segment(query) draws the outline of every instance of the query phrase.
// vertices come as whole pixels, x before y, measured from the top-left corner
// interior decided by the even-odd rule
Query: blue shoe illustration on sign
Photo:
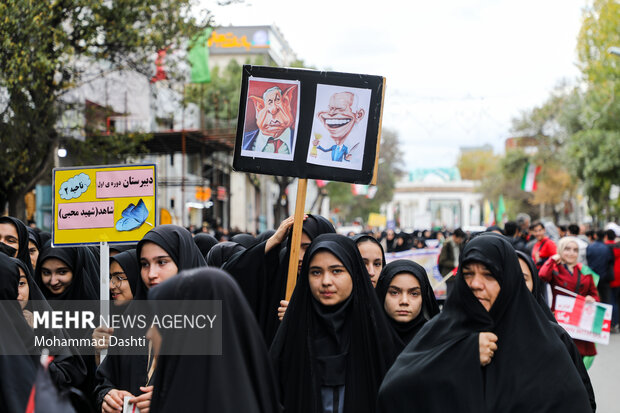
[[[132,203],[121,213],[122,217],[116,224],[116,229],[119,231],[130,231],[139,228],[146,220],[148,218],[149,212],[141,198],[137,205],[135,205]]]

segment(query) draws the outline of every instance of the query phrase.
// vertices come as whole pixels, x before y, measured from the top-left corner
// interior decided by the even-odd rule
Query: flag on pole
[[[521,185],[521,190],[528,192],[534,192],[537,188],[537,177],[541,169],[541,167],[528,162],[525,167]]]
[[[496,224],[499,224],[504,222],[505,220],[506,210],[503,195],[500,195],[498,201],[497,213],[496,218]]]
[[[207,83],[211,80],[208,62],[209,53],[208,50],[207,42],[210,36],[211,36],[212,28],[208,28],[196,36],[190,43],[190,49],[188,53],[188,59],[191,65],[191,83]]]
[[[562,289],[556,286],[555,288],[567,293],[571,293],[571,296],[558,294],[556,297],[555,312],[555,316],[559,324],[568,332],[571,337],[578,339],[605,344],[609,342],[609,338],[611,323],[611,306],[603,303],[585,303],[585,297],[574,294],[572,291]]]
[[[165,64],[165,59],[167,52],[168,47],[162,49],[157,52],[157,57],[155,61],[156,71],[155,75],[151,78],[150,83],[154,83],[158,81],[167,79]]]
[[[489,200],[485,200],[484,203],[484,215],[483,222],[484,220],[484,225],[488,227],[489,226],[495,225],[495,218],[492,204]]]
[[[352,191],[353,195],[362,195],[366,196],[368,193],[368,185],[356,184],[351,184]]]
[[[378,190],[377,186],[370,186],[368,189],[368,191],[366,197],[369,199],[374,199],[374,197],[376,194]]]

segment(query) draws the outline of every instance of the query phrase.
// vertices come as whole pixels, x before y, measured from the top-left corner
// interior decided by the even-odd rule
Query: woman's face
[[[178,273],[178,268],[176,264],[165,250],[158,245],[152,242],[145,242],[140,253],[141,276],[145,285],[150,288],[164,281]]]
[[[110,290],[110,295],[115,305],[122,305],[133,299],[133,295],[126,275],[119,263],[115,261],[110,261],[110,282],[109,286]]]
[[[533,283],[532,274],[529,267],[525,261],[523,259],[519,258],[519,262],[524,278],[527,287],[532,293],[533,287]]]
[[[462,273],[465,281],[475,296],[487,311],[490,311],[499,294],[501,288],[497,280],[492,275],[485,265],[477,262],[472,262],[465,265]]]
[[[29,295],[29,287],[27,279],[23,269],[19,267],[19,274],[20,274],[18,286],[18,293],[17,300],[19,301],[22,311],[28,303]]]
[[[53,294],[62,294],[69,286],[73,279],[73,275],[72,271],[64,261],[56,258],[47,258],[41,265],[41,275],[43,283]]]
[[[29,253],[32,266],[33,270],[36,267],[36,263],[39,255],[39,251],[34,242],[30,241],[29,242]]]
[[[388,288],[384,303],[384,308],[387,314],[395,321],[405,323],[413,320],[419,315],[422,307],[422,301],[421,289],[419,281],[415,276],[409,273],[398,273],[392,280]]]
[[[345,301],[350,295],[352,291],[353,285],[351,276],[346,268],[338,258],[331,253],[326,251],[320,251],[313,256],[310,262],[308,278],[311,292],[314,298],[322,304],[326,306],[332,306]]]
[[[579,252],[579,248],[577,244],[573,242],[569,242],[560,253],[560,257],[563,262],[569,265],[573,265],[577,263],[578,256]]]
[[[1,242],[15,249],[16,251],[15,255],[12,257],[16,257],[19,252],[19,239],[16,227],[13,224],[4,222],[6,223],[0,223],[0,242]]]
[[[370,277],[371,282],[374,288],[375,287],[380,274],[383,268],[382,250],[379,245],[371,241],[363,241],[357,244],[358,248]]]

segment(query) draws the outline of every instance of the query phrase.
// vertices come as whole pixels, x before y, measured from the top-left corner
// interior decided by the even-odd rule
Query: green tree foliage
[[[611,186],[620,184],[620,98],[620,56],[610,54],[607,49],[620,46],[620,3],[614,0],[594,0],[585,8],[583,24],[578,38],[578,49],[579,63],[587,88],[583,95],[583,106],[579,118],[584,128],[571,136],[568,151],[573,173],[583,181],[588,198],[591,211],[598,219],[604,218],[608,220],[620,216],[620,206],[617,201],[610,201],[609,196]]]
[[[42,1],[7,0],[0,3],[0,144],[3,149],[3,161],[0,167],[0,209],[9,200],[9,213],[23,217],[22,198],[43,176],[49,176],[55,150],[61,138],[56,126],[61,115],[60,101],[67,91],[89,80],[94,65],[101,64],[108,71],[127,68],[151,77],[153,59],[157,51],[167,46],[178,45],[208,24],[208,15],[198,20],[190,16],[191,0],[142,0],[102,1],[98,0]]]
[[[492,150],[474,150],[470,151],[462,152],[457,159],[457,168],[458,168],[462,179],[469,180],[480,180],[496,169],[500,157],[494,154]]]
[[[332,209],[338,210],[338,214],[341,219],[346,222],[351,222],[358,218],[366,220],[371,212],[379,213],[381,205],[392,200],[394,188],[397,180],[403,172],[401,168],[403,164],[403,159],[399,141],[398,135],[395,131],[388,129],[383,129],[381,139],[377,180],[377,191],[374,198],[370,199],[362,195],[354,196],[351,189],[351,184],[339,182],[331,182],[326,186]]]

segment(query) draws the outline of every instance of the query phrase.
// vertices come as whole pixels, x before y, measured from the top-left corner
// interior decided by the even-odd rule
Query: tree
[[[108,71],[127,69],[136,71],[150,77],[153,57],[157,51],[172,45],[177,47],[208,24],[208,14],[198,20],[190,15],[191,0],[129,0],[121,2],[86,0],[60,1],[4,1],[0,3],[0,43],[0,140],[4,153],[3,162],[0,166],[0,208],[9,203],[9,214],[23,218],[23,196],[43,177],[50,174],[50,170],[61,136],[56,127],[61,116],[63,95],[77,85],[87,81],[93,67],[100,63]],[[172,73],[174,66],[171,59],[167,63]]]
[[[366,219],[371,212],[380,212],[381,205],[392,200],[394,188],[397,180],[403,172],[401,168],[403,161],[398,135],[395,131],[388,129],[383,129],[381,137],[381,143],[379,157],[379,165],[377,179],[377,191],[375,196],[371,199],[364,196],[354,196],[351,189],[351,184],[339,182],[331,182],[326,186],[332,208],[340,210],[338,214],[344,221],[351,222],[358,218]]]
[[[617,200],[614,204],[609,198],[611,186],[620,183],[620,115],[620,80],[620,57],[607,53],[608,47],[620,45],[620,3],[613,0],[595,0],[585,8],[583,23],[578,38],[578,49],[579,65],[587,86],[583,98],[583,105],[579,118],[584,128],[573,134],[569,142],[568,151],[573,173],[583,181],[592,214],[599,219],[604,217],[608,220],[620,213],[620,206]]]
[[[500,157],[494,154],[492,150],[474,150],[470,151],[462,152],[457,159],[457,168],[458,168],[462,179],[471,180],[480,180],[496,169]]]

